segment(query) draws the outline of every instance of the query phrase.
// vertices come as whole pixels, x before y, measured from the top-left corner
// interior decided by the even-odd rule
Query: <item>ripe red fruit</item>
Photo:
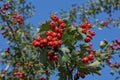
[[[48,36],[50,36],[52,33],[52,31],[48,30],[46,34]]]
[[[10,53],[10,48],[6,48],[5,51],[6,53]]]
[[[0,34],[4,35],[6,32],[7,31],[4,31]]]
[[[59,39],[63,37],[62,36],[59,32],[57,35],[58,40]]]
[[[95,59],[94,58],[94,55],[92,53],[88,55],[88,59],[91,60]]]
[[[59,29],[59,33],[62,34],[63,33],[63,29]]]
[[[52,36],[47,36],[47,40],[50,41],[52,40]]]
[[[52,60],[51,56],[49,56],[47,57],[48,61],[52,61]]]
[[[77,76],[80,76],[81,75],[79,71],[77,72]]]
[[[2,14],[5,14],[6,12],[7,11],[3,9],[2,11],[1,9]]]
[[[2,69],[1,74],[5,74],[5,70],[3,70]]]
[[[108,21],[104,21],[103,24],[105,26],[109,25],[108,24]]]
[[[48,54],[50,56],[54,56],[54,53],[51,51],[49,51]]]
[[[38,42],[35,40],[33,40],[32,44],[37,47],[40,45],[40,42]]]
[[[82,33],[86,33],[87,32],[86,29],[82,28]]]
[[[89,23],[86,25],[88,29],[92,28],[92,25]]]
[[[3,5],[5,10],[7,10],[11,7],[9,5],[5,3],[4,5]]]
[[[55,28],[56,24],[55,22],[50,22],[49,26],[50,24],[50,28]]]
[[[96,32],[95,34],[95,31],[90,31],[90,33],[88,33],[92,36],[95,36]]]
[[[83,23],[79,26],[83,29],[87,28],[86,27],[86,24]]]
[[[58,56],[56,54],[54,57],[53,55],[53,60],[57,60],[58,58]]]
[[[60,25],[61,24],[64,22],[62,19],[58,19],[57,23]]]
[[[52,16],[51,14],[51,18],[53,21],[57,21],[59,19],[57,15],[53,14]]]
[[[20,73],[19,78],[24,78],[25,77],[22,73],[21,75]]]
[[[14,76],[17,76],[19,74],[16,72],[15,71]]]
[[[45,38],[41,41],[45,44],[47,43],[47,38]]]
[[[113,64],[108,65],[112,68],[113,66],[114,68],[114,64]]]
[[[93,53],[97,52],[95,51],[97,50],[92,50]]]
[[[54,43],[51,41],[49,42],[48,43],[49,46],[53,46]]]
[[[57,32],[55,33],[59,32],[59,28],[57,26],[54,28],[54,32]]]
[[[61,23],[60,26],[61,29],[63,29],[67,26],[66,25],[65,23]]]
[[[47,79],[43,77],[41,78],[39,79],[41,80],[45,80]]]
[[[90,42],[91,40],[91,38],[87,36],[85,39],[85,42]]]
[[[57,37],[57,33],[54,32],[50,35],[53,37]]]
[[[83,63],[88,63],[89,60],[88,57],[84,57],[82,60]]]
[[[90,42],[89,47],[92,47],[94,45],[91,43]]]

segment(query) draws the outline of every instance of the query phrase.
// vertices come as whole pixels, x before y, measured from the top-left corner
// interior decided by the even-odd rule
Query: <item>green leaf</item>
[[[100,48],[102,48],[102,49],[109,43],[105,40],[104,40],[100,42]]]
[[[61,50],[65,53],[69,53],[71,51],[66,47],[61,48],[59,49]]]
[[[94,68],[99,66],[100,62],[96,60],[96,61],[91,64],[87,65]]]
[[[45,23],[41,24],[40,31],[40,32],[45,31],[51,30],[50,29],[49,22],[51,21],[46,21]]]
[[[99,75],[101,75],[101,73],[102,72],[98,71],[93,72]]]

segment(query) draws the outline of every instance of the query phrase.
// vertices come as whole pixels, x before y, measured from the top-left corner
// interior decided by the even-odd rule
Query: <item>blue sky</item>
[[[30,0],[33,4],[34,6],[35,4],[36,10],[35,14],[32,18],[31,17],[29,21],[33,23],[37,28],[40,22],[44,22],[46,20],[50,17],[50,12],[52,12],[52,13],[60,11],[60,9],[63,9],[67,11],[71,8],[71,4],[76,3],[80,5],[86,2],[87,1],[89,0]],[[93,29],[96,31],[96,36],[93,38],[92,43],[95,45],[93,46],[96,50],[97,49],[99,48],[99,44],[101,40],[105,39],[110,41],[116,38],[120,39],[120,29],[116,28],[115,28],[111,26],[111,29],[104,28],[103,30],[98,30],[97,28]],[[106,68],[101,71],[102,72],[102,76],[96,76],[98,75],[91,76],[93,75],[87,75],[85,79],[83,80],[114,80],[115,77],[112,77],[109,73],[111,69],[107,66],[104,67]],[[0,50],[1,48],[3,49],[9,46],[6,45],[6,41],[0,34]],[[107,15],[103,13],[103,14],[98,15],[97,18],[102,19],[103,17],[107,17]],[[55,76],[56,75],[52,75],[51,80],[57,80]],[[117,11],[113,16],[115,17],[120,16],[120,15],[118,15]],[[81,78],[80,80],[82,80]]]

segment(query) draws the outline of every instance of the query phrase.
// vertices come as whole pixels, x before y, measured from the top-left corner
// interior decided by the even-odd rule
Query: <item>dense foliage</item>
[[[92,47],[93,45],[91,41],[97,33],[92,29],[96,26],[101,30],[102,28],[107,27],[110,25],[120,27],[120,18],[116,19],[112,19],[112,10],[116,11],[120,10],[120,0],[98,0],[92,1],[92,0],[85,4],[79,6],[75,4],[72,5],[72,7],[69,12],[62,10],[57,14],[52,14],[49,19],[44,22],[41,23],[39,28],[33,27],[33,25],[26,20],[33,16],[34,8],[34,7],[29,1],[25,0],[0,0],[0,29],[4,38],[7,39],[9,47],[4,50],[0,50],[1,56],[1,62],[3,65],[7,65],[5,69],[1,71],[0,76],[1,79],[6,80],[49,80],[51,75],[55,70],[59,72],[58,73],[57,75],[59,80],[77,80],[80,78],[85,78],[87,75],[92,74],[96,74],[101,75],[100,70],[104,68],[103,66],[107,64],[108,65],[116,71],[116,73],[120,73],[119,66],[120,68],[120,62],[118,62],[112,63],[110,60],[114,54],[119,53],[120,49],[120,40],[118,39],[114,40],[110,43],[106,40],[101,41],[99,47],[100,45],[100,49],[96,50]],[[96,15],[97,15],[101,13],[104,12],[108,14],[109,18],[106,20],[102,21],[98,19],[96,19]],[[95,18],[93,22],[89,21],[91,17]],[[45,75],[47,77],[42,77]]]

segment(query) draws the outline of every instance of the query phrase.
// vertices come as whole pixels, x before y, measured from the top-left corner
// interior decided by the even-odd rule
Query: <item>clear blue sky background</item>
[[[80,5],[86,2],[87,1],[89,0],[30,0],[36,8],[36,10],[35,14],[29,21],[35,25],[37,28],[40,22],[43,22],[49,18],[50,16],[49,12],[53,12],[52,13],[60,11],[60,9],[63,9],[67,11],[71,8],[71,4],[76,3]],[[120,29],[116,28],[115,28],[111,26],[111,29],[104,28],[104,30],[101,30],[103,31],[96,29],[98,28],[95,28],[96,34],[97,35],[93,38],[92,43],[95,45],[93,46],[96,50],[97,49],[99,48],[99,44],[101,40],[106,39],[109,41],[114,40],[112,39],[119,38],[120,40]],[[85,79],[79,79],[82,80],[114,80],[115,77],[112,77],[109,73],[111,69],[107,66],[104,67],[106,68],[101,71],[102,72],[102,76],[94,75],[95,76],[91,75],[87,75]],[[6,40],[0,35],[0,49],[3,49],[9,47],[6,44]],[[96,17],[102,20],[104,18],[102,17],[107,17],[107,15],[103,13],[99,15]],[[54,74],[51,76],[51,80],[57,80],[56,76]],[[120,16],[120,14],[118,15],[117,11],[113,16],[115,17]],[[118,59],[119,58],[115,59],[118,60]],[[0,66],[1,68],[1,64]],[[116,75],[118,75],[117,73]]]

